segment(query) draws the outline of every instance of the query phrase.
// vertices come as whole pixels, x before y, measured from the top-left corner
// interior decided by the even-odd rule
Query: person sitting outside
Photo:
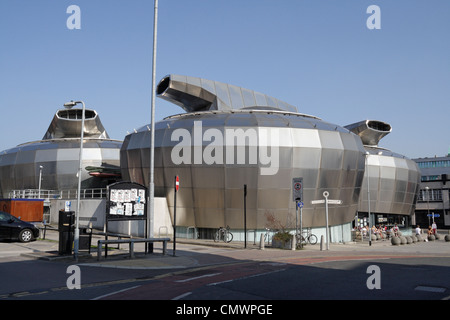
[[[380,225],[378,229],[378,234],[379,234],[381,239],[384,239],[385,238],[383,232],[384,230],[382,226]]]
[[[433,220],[432,226],[431,227],[434,235],[436,235],[437,231],[437,226],[435,222]]]
[[[399,229],[396,223],[393,228],[394,236],[398,236]]]
[[[373,226],[372,227],[372,234],[377,235],[378,234],[378,230],[375,225]]]
[[[417,225],[415,229],[415,233],[416,235],[420,235],[422,232],[419,225]]]

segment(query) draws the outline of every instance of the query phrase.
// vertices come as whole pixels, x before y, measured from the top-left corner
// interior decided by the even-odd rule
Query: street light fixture
[[[81,183],[82,161],[83,146],[84,134],[85,110],[85,103],[82,101],[71,101],[64,104],[64,108],[70,109],[78,104],[82,104],[82,122],[81,126],[80,145],[79,158],[78,179],[77,202],[77,210],[75,216],[76,224],[75,222],[74,245],[74,257],[76,261],[78,261],[79,241],[79,225],[80,205]]]

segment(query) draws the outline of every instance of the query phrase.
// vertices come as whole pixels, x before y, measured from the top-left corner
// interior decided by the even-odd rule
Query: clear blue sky
[[[421,1],[341,0],[159,0],[159,13],[156,80],[170,73],[194,76],[233,84],[262,92],[297,106],[300,112],[314,115],[341,126],[366,119],[382,120],[391,124],[394,130],[380,142],[380,146],[413,158],[446,155],[450,144],[449,106],[450,100],[450,0]],[[67,100],[84,100],[89,108],[96,109],[111,138],[122,140],[128,132],[151,122],[151,93],[153,13],[153,0],[0,0],[0,105],[1,109],[0,152],[22,143],[41,139],[57,109]],[[75,4],[81,8],[81,30],[69,30],[66,25],[68,6]],[[370,5],[379,5],[381,12],[381,30],[368,30],[366,20],[372,15],[365,12]],[[156,120],[184,111],[178,107],[157,98]]]

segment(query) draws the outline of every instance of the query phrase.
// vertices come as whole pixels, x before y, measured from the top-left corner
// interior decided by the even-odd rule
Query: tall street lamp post
[[[79,159],[78,176],[77,202],[77,210],[75,216],[75,220],[76,220],[75,224],[74,241],[74,257],[76,261],[78,261],[79,241],[79,225],[80,205],[81,183],[82,161],[83,146],[84,134],[85,110],[85,103],[82,101],[72,101],[64,104],[64,108],[70,109],[78,104],[82,104],[82,119],[80,139]]]
[[[158,0],[154,0],[154,14],[153,37],[153,48],[152,71],[152,81],[151,104],[151,130],[150,153],[150,163],[149,186],[148,217],[148,221],[147,226],[148,230],[147,234],[151,239],[153,237],[154,229],[154,158],[155,124],[154,117],[155,119],[155,105],[156,77],[156,58],[157,36],[158,9]]]
[[[372,236],[371,238],[372,232],[371,220],[370,203],[370,179],[368,159],[369,159],[369,152],[366,152],[366,165],[367,177],[368,199],[368,210],[369,228],[369,246],[371,246],[372,242],[371,243]]]

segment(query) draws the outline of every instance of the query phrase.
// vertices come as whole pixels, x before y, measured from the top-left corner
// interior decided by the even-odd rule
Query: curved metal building
[[[170,75],[161,80],[157,88],[157,95],[182,107],[187,113],[168,117],[155,124],[155,196],[166,196],[171,214],[173,215],[173,182],[176,174],[180,179],[180,190],[177,195],[177,225],[201,228],[215,228],[226,225],[236,229],[243,229],[244,185],[247,185],[247,227],[251,229],[264,229],[267,223],[267,214],[272,214],[284,224],[294,227],[296,211],[292,193],[292,178],[303,177],[303,227],[325,226],[325,209],[323,205],[311,205],[311,200],[322,199],[324,190],[330,192],[330,199],[340,199],[344,203],[339,206],[330,206],[329,217],[330,226],[351,222],[357,211],[361,185],[364,174],[365,152],[360,137],[340,126],[326,122],[316,117],[299,113],[295,107],[272,97],[246,89],[214,81],[184,76]],[[125,137],[121,152],[122,179],[149,185],[150,132],[147,125],[134,132]]]
[[[367,120],[346,126],[346,128],[359,135],[364,145],[367,154],[366,161],[367,168],[361,190],[361,194],[358,211],[363,212],[369,212],[369,205],[368,184],[370,187],[370,212],[382,214],[410,215],[414,210],[420,183],[421,172],[416,163],[412,160],[386,149],[378,147],[379,140],[392,131],[391,126],[385,122],[373,120]]]
[[[40,170],[42,171],[41,189],[53,190],[77,189],[81,124],[82,109],[67,110],[63,109],[57,111],[49,127],[42,140],[33,142],[25,143],[4,151],[0,152],[0,189],[3,197],[8,197],[9,192],[13,190],[38,189]],[[85,122],[82,169],[82,188],[96,188],[103,187],[120,175],[120,149],[123,141],[110,139],[98,116],[97,111],[85,109]]]

